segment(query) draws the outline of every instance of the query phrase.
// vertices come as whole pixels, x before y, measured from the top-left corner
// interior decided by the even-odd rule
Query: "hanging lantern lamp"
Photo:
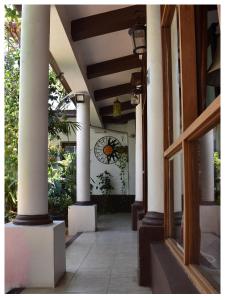
[[[131,97],[131,104],[135,106],[139,104],[140,103],[139,96],[135,94],[132,94]]]
[[[132,37],[133,45],[133,53],[139,55],[143,55],[146,51],[146,27],[145,25],[137,24],[130,28],[128,32],[131,37]]]
[[[117,118],[121,116],[121,103],[117,97],[116,101],[114,101],[113,108],[113,117]]]

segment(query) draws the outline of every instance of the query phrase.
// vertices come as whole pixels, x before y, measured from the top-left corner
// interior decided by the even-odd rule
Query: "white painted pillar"
[[[77,111],[76,109],[77,121],[81,127],[77,132],[77,144],[76,159],[77,163],[76,168],[76,173],[77,195],[77,202],[85,202],[90,201],[90,99],[89,95],[85,95],[85,103],[77,103]]]
[[[90,200],[90,95],[82,93],[84,94],[84,103],[77,103],[77,121],[81,127],[77,131],[77,140],[76,138],[77,146],[76,155],[77,159],[76,172],[76,181],[77,188],[76,204],[68,207],[68,229],[69,235],[73,235],[77,233],[77,232],[94,231],[96,230],[96,224],[97,206],[92,204]]]
[[[23,5],[22,12],[21,52],[20,67],[19,125],[18,158],[18,213],[13,223],[5,224],[5,284],[6,290],[13,288],[25,287],[34,288],[40,287],[53,288],[65,272],[66,268],[65,251],[65,226],[64,221],[57,221],[51,222],[48,216],[48,175],[47,171],[48,161],[48,76],[49,54],[49,41],[50,9],[50,5]]]
[[[147,90],[148,112],[148,131],[147,135],[148,139],[148,211],[164,212],[164,183],[163,150],[163,89],[162,66],[162,55],[161,36],[160,13],[160,5],[147,5],[147,58],[148,82]]]
[[[16,223],[18,218],[22,216],[41,215],[48,215],[48,175],[47,171],[48,161],[48,77],[49,55],[50,5],[24,5],[22,12],[21,50],[20,69],[20,84],[19,107],[19,126],[18,149],[18,213]]]
[[[142,98],[140,95],[140,101],[139,105],[136,106],[136,137],[135,156],[135,201],[143,201],[143,156],[142,137]]]

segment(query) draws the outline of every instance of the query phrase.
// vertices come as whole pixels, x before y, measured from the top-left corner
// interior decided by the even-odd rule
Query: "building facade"
[[[6,224],[6,249],[12,248],[16,243],[20,242],[20,269],[25,273],[15,275],[14,280],[9,276],[9,284],[23,284],[27,286],[54,286],[65,271],[64,222],[51,222],[48,215],[47,198],[47,122],[48,118],[47,97],[49,50],[54,60],[54,64],[63,74],[62,82],[75,94],[77,121],[82,125],[76,136],[77,168],[77,203],[69,208],[69,230],[73,233],[80,231],[94,231],[96,227],[96,206],[90,200],[90,124],[99,128],[123,131],[124,126],[134,118],[136,123],[135,169],[135,202],[132,207],[132,229],[137,230],[139,253],[139,284],[151,287],[153,293],[220,293],[220,7],[216,5],[70,5],[42,6],[24,5],[22,11],[20,100],[18,170],[18,214],[13,224]],[[120,117],[112,116],[116,97],[118,96],[122,113]],[[15,253],[6,250],[6,273],[10,261],[15,258]],[[47,254],[41,248],[43,234],[48,241],[46,246]],[[129,102],[134,95],[138,100],[136,107]],[[26,277],[32,260],[33,273]],[[146,32],[143,36],[143,26]]]

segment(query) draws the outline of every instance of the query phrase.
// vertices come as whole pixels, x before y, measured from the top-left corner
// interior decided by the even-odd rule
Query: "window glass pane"
[[[219,289],[220,283],[220,126],[217,126],[199,139],[198,141],[199,153],[198,184],[200,204],[200,208],[199,212],[200,216],[199,220],[200,224],[200,253],[199,264],[200,270],[209,281],[213,284],[215,288]]]
[[[207,57],[207,78],[206,85],[207,83],[206,90],[206,108],[220,93],[220,29],[218,17],[217,9],[213,10],[209,10],[207,13],[207,34],[208,38]]]
[[[172,79],[172,118],[173,122],[172,127],[173,128],[172,141],[175,141],[179,136],[182,130],[181,103],[180,79],[180,64],[179,43],[179,39],[178,20],[177,11],[175,11],[171,26],[171,57]]]
[[[195,17],[196,35],[196,61],[198,100],[199,114],[201,114],[220,93],[220,26],[218,16],[217,5],[195,5],[195,11],[196,19]]]
[[[70,153],[76,153],[76,143],[70,142],[71,143],[66,142],[62,142],[62,144],[61,144],[63,149],[64,149],[65,152]]]
[[[169,184],[170,206],[170,220],[171,225],[170,232],[170,236],[175,239],[178,245],[178,246],[183,247],[183,172],[182,168],[183,160],[183,156],[182,151],[180,151],[170,159],[169,166]]]

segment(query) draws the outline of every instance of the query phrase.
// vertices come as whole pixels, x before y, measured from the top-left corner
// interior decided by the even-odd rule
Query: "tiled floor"
[[[66,249],[66,274],[55,289],[26,289],[22,292],[26,294],[31,293],[80,293],[85,294],[89,293],[94,294],[146,294],[151,293],[149,288],[140,287],[137,282],[137,232],[131,232],[131,222],[129,214],[115,214],[111,215],[105,215],[98,218],[98,231],[93,233],[83,233]]]

